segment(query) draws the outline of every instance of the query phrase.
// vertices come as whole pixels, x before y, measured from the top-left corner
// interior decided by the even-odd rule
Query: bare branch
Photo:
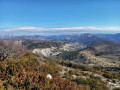
[[[22,45],[21,41],[15,40],[14,40],[9,36],[5,36],[7,37],[1,37],[0,40],[0,60],[3,61],[7,58],[11,58],[10,57],[18,59],[22,53],[23,53],[25,49]]]

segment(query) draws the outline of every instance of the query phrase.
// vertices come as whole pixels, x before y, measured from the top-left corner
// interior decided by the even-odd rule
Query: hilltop
[[[95,89],[99,90],[103,89],[108,90],[110,89],[108,87],[112,85],[107,83],[109,82],[113,83],[111,84],[116,84],[111,82],[113,78],[115,81],[117,85],[119,79],[120,79],[118,74],[114,74],[98,69],[91,68],[91,69],[84,66],[78,65],[70,62],[66,62],[58,60],[47,58],[46,57],[30,53],[31,52],[25,52],[19,60],[16,60],[12,58],[9,58],[4,61],[0,62],[0,88],[3,89],[13,90],[14,89],[18,89],[23,90],[21,89],[32,90],[36,89],[38,90],[43,89],[47,89],[54,90],[52,89],[59,90],[57,89],[63,90],[67,89],[68,90],[75,90],[79,89],[81,90],[88,89],[86,90]],[[47,78],[47,76],[49,73],[52,77],[52,79]],[[112,88],[116,87],[114,86],[110,87]],[[109,81],[107,82],[107,79],[111,81]],[[105,78],[105,82],[104,80]],[[111,77],[112,75],[112,78]]]

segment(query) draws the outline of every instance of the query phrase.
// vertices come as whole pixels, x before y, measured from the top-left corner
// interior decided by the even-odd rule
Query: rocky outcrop
[[[46,49],[34,49],[32,52],[37,54],[41,54],[45,56],[51,56],[53,53],[53,49],[49,48],[44,48]]]
[[[69,43],[62,45],[59,49],[58,47],[44,48],[37,48],[32,51],[32,52],[37,54],[41,54],[48,57],[51,56],[55,56],[64,51],[73,51],[79,49],[85,48],[85,46],[83,45],[81,45],[77,43]]]
[[[62,46],[60,49],[64,51],[73,51],[78,49],[82,49],[86,47],[85,45],[80,44],[76,42],[74,43],[68,43]]]

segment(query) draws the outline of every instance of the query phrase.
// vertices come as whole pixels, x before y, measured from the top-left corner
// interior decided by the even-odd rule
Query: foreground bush
[[[6,89],[11,90],[17,89],[24,90],[22,89],[29,90],[38,90],[42,89],[47,90],[47,89],[52,90],[58,90],[62,88],[66,88],[66,90],[74,90],[74,87],[69,80],[64,80],[60,78],[58,78],[58,73],[59,69],[55,63],[51,61],[50,60],[50,63],[48,58],[48,62],[46,58],[45,58],[41,56],[38,56],[34,54],[27,52],[19,59],[21,60],[15,60],[11,58],[7,59],[4,61],[0,62],[0,89],[2,90]],[[53,79],[51,80],[47,78],[47,74],[49,74],[50,73],[53,77]],[[42,62],[42,64],[40,64],[39,60],[43,61]],[[54,63],[54,66],[52,66],[50,65]],[[42,59],[42,60],[40,59],[41,57]],[[47,63],[49,62],[49,64]]]

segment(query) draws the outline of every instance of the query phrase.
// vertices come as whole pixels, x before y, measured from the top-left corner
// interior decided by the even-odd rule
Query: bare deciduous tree
[[[5,38],[1,38],[0,41],[0,60],[3,61],[7,58],[11,57],[14,58],[18,59],[23,52],[24,52],[24,48],[20,42],[16,40],[14,40],[11,38],[7,36],[5,40]]]

